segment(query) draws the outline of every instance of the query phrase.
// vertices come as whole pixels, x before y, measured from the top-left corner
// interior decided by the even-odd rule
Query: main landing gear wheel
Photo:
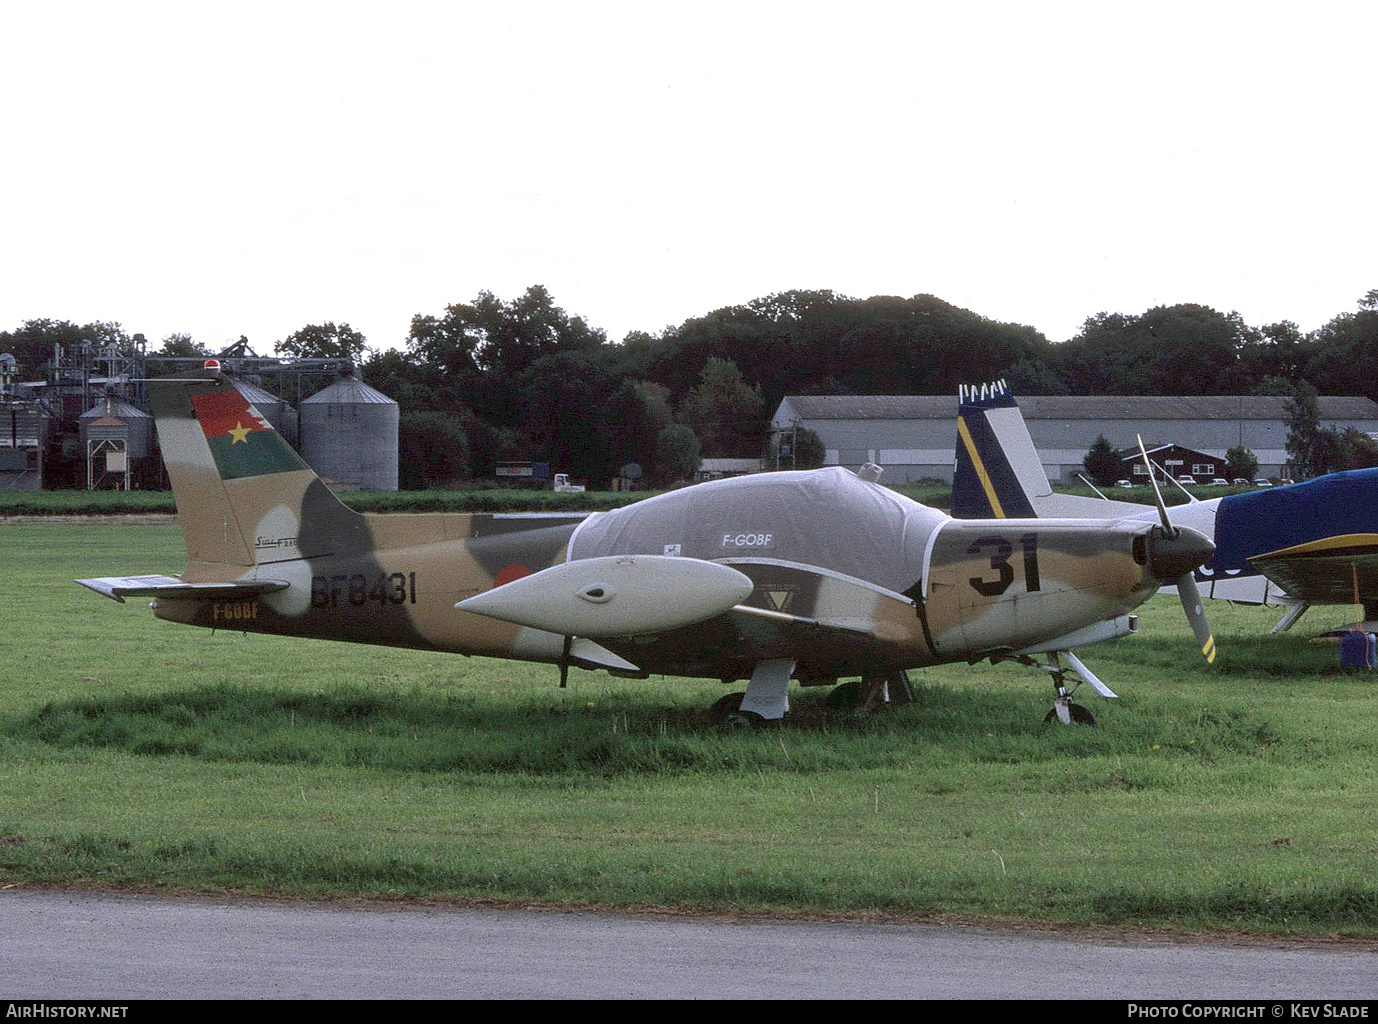
[[[710,713],[715,719],[720,720],[732,713],[738,712],[742,701],[745,697],[745,692],[736,692],[724,696],[715,702],[710,709]]]
[[[826,698],[830,709],[834,711],[850,711],[859,715],[890,710],[894,705],[913,702],[914,698],[912,686],[906,673],[902,670],[884,674],[865,675],[861,678],[836,685]]]
[[[858,706],[862,698],[861,686],[859,681],[853,680],[835,686],[828,694],[826,699],[830,708],[834,710],[849,710]]]
[[[740,706],[746,695],[745,692],[736,692],[722,697],[711,706],[710,713],[714,721],[722,731],[727,732],[756,727],[765,720],[754,712],[740,710]]]
[[[756,728],[765,722],[761,716],[753,712],[745,711],[733,711],[724,716],[719,724],[719,729],[725,732],[732,732],[740,730]]]

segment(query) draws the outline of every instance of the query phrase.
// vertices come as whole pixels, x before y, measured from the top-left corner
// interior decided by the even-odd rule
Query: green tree
[[[1378,399],[1378,307],[1370,301],[1378,292],[1371,292],[1360,301],[1358,312],[1340,314],[1316,332],[1313,352],[1306,366],[1306,377],[1326,394],[1358,394]]]
[[[698,438],[691,427],[682,423],[672,423],[661,431],[657,438],[657,453],[654,465],[654,479],[661,484],[670,484],[691,478],[701,464],[701,446]]]
[[[594,481],[605,479],[615,470],[616,454],[609,443],[607,398],[614,391],[615,381],[609,372],[586,353],[568,352],[541,357],[529,365],[513,382],[520,407],[519,435],[527,446],[528,458],[551,462],[552,471],[565,472]]]
[[[607,347],[604,331],[591,329],[583,318],[572,316],[557,306],[543,286],[533,286],[517,299],[507,303],[485,290],[473,302],[448,305],[443,315],[414,315],[408,340],[408,359],[433,381],[432,386],[445,386],[464,396],[480,417],[494,426],[517,428],[524,407],[517,392],[521,386],[518,377],[536,361],[548,356],[581,354],[591,359],[604,357]]]
[[[1226,455],[1227,467],[1227,475],[1231,480],[1240,479],[1251,481],[1255,478],[1258,471],[1258,460],[1254,453],[1242,444],[1229,448]]]
[[[1053,347],[1034,328],[991,320],[930,295],[851,298],[828,291],[793,291],[778,293],[737,306],[723,308],[666,329],[657,339],[643,334],[629,335],[618,353],[618,368],[628,374],[668,385],[677,404],[685,399],[696,375],[710,357],[735,363],[747,385],[760,388],[764,409],[773,410],[785,394],[891,394],[946,393],[961,382],[995,379],[1020,362],[1043,363],[1040,379],[1057,379]]]
[[[1124,462],[1104,435],[1099,435],[1084,458],[1083,464],[1088,474],[1095,483],[1102,486],[1109,486],[1117,480],[1124,469]]]
[[[1331,467],[1331,471],[1358,469],[1378,466],[1378,442],[1351,425],[1338,434],[1339,444],[1339,457]]]
[[[550,293],[542,285],[532,285],[516,300],[505,302],[484,290],[469,308],[478,334],[474,354],[480,369],[503,376],[513,376],[541,357],[559,353],[586,352],[598,349],[606,344],[605,332],[590,327],[582,317],[572,316],[556,305]]]
[[[814,432],[806,428],[798,428],[795,439],[795,466],[799,469],[813,469],[822,467],[826,458],[826,449],[820,437]]]
[[[397,401],[403,411],[452,411],[464,405],[462,400],[447,401],[437,372],[416,362],[405,352],[390,349],[371,352],[360,371],[360,376],[373,387]]]
[[[784,470],[799,469],[815,469],[824,465],[827,451],[820,437],[813,431],[803,427],[785,429],[773,433],[765,451],[764,462],[767,468]]]
[[[1298,386],[1306,382],[1301,378],[1290,378],[1273,375],[1260,378],[1246,393],[1251,395],[1262,396],[1293,396]]]
[[[1003,376],[1015,395],[1069,395],[1068,386],[1059,373],[1042,359],[1023,359],[1004,372]]]
[[[400,487],[405,490],[428,489],[452,485],[470,475],[470,446],[467,432],[454,418],[439,412],[416,411],[402,413],[399,420]]]
[[[474,353],[484,337],[481,328],[477,325],[472,306],[454,303],[439,317],[426,314],[413,315],[407,342],[408,352],[415,363],[454,376],[465,378],[476,378],[479,372]]]
[[[746,384],[738,367],[732,361],[709,357],[700,374],[700,383],[691,390],[679,407],[678,419],[692,428],[711,457],[753,457],[760,452],[764,426],[762,419],[763,403],[759,389]]]
[[[1240,347],[1237,375],[1242,391],[1255,394],[1281,394],[1287,391],[1258,391],[1263,382],[1272,380],[1297,381],[1305,376],[1307,365],[1315,354],[1316,345],[1291,321],[1282,321],[1249,332]]]
[[[207,347],[194,341],[191,335],[183,333],[175,333],[164,338],[160,349],[150,354],[159,356],[189,358],[205,358],[211,354]]]
[[[1326,437],[1320,426],[1318,397],[1315,387],[1303,382],[1297,385],[1283,406],[1289,430],[1286,448],[1296,476],[1303,479],[1323,474],[1337,455],[1337,438]]]
[[[8,352],[16,357],[20,373],[25,379],[40,376],[52,364],[56,345],[62,349],[64,360],[80,362],[84,353],[95,353],[112,345],[124,354],[132,351],[133,343],[120,324],[112,322],[96,322],[80,325],[65,320],[35,319],[24,322],[17,330],[0,332],[0,352]]]
[[[657,440],[661,431],[673,421],[668,388],[653,382],[635,379],[623,379],[608,400],[608,442],[618,467],[633,461],[645,468],[651,466],[655,460]]]
[[[1230,394],[1236,386],[1238,352],[1253,335],[1237,313],[1222,314],[1210,308],[1193,304],[1155,307],[1138,316],[1104,312],[1086,320],[1080,333],[1056,352],[1063,374],[1073,394]]]
[[[1343,470],[1378,466],[1378,443],[1356,428],[1347,426],[1342,432],[1334,427],[1321,428],[1316,388],[1302,383],[1285,405],[1288,419],[1289,435],[1286,447],[1297,477],[1303,479]]]
[[[298,330],[276,345],[274,350],[279,354],[299,358],[338,359],[359,365],[363,362],[368,353],[366,337],[348,324],[335,325],[332,321],[318,325],[308,325]]]

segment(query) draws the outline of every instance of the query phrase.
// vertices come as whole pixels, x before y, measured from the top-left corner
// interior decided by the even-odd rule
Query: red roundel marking
[[[494,578],[494,587],[500,586],[531,574],[531,568],[518,564],[512,564],[501,569]]]

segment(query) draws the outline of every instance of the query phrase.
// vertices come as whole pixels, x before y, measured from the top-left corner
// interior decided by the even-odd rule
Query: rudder
[[[194,561],[249,566],[328,554],[368,539],[362,516],[343,505],[257,409],[238,391],[232,380],[217,370],[209,369],[192,374],[162,378],[148,382],[159,443],[172,485],[189,557]]]
[[[1034,498],[1051,493],[1051,487],[1013,395],[1004,380],[987,385],[959,387],[959,407],[957,420],[956,469],[954,475],[951,515],[963,519],[1035,517]]]

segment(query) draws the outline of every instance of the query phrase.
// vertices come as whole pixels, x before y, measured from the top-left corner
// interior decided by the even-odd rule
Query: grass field
[[[1378,936],[1378,676],[1338,671],[1336,648],[1305,643],[1316,627],[1344,620],[1345,609],[1314,610],[1289,637],[1265,636],[1279,611],[1210,606],[1222,653],[1210,668],[1196,655],[1175,599],[1157,598],[1143,610],[1141,635],[1081,653],[1123,699],[1085,698],[1102,721],[1097,729],[1044,726],[1053,691],[1045,676],[1014,666],[951,666],[916,674],[919,702],[867,720],[828,712],[820,691],[798,690],[786,726],[720,736],[702,714],[723,687],[694,680],[630,681],[576,671],[563,691],[552,668],[360,646],[201,631],[160,622],[138,601],[118,606],[69,582],[79,575],[180,571],[185,558],[175,526],[0,526],[4,675],[0,685],[0,885],[46,884],[314,896],[425,899],[933,919],[956,917],[1300,935]]]

